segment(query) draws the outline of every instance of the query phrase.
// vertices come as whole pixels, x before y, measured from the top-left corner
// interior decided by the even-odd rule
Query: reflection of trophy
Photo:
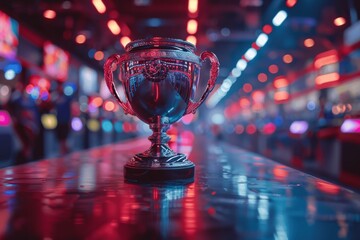
[[[203,52],[199,57],[194,53],[195,49],[194,45],[182,40],[156,37],[149,39],[133,41],[126,46],[126,53],[120,56],[116,54],[109,57],[104,66],[105,79],[108,87],[123,109],[125,113],[133,115],[149,125],[153,132],[149,139],[151,143],[151,147],[143,153],[136,154],[125,166],[125,179],[131,181],[153,181],[180,180],[193,181],[194,171],[194,164],[186,158],[184,154],[176,153],[170,149],[167,143],[170,139],[166,132],[171,124],[177,122],[183,115],[194,113],[213,89],[218,75],[219,63],[216,56],[210,52]],[[201,63],[208,58],[211,64],[210,78],[205,91],[200,100],[194,103],[194,97],[199,78]],[[127,102],[123,102],[120,98],[113,81],[113,73],[119,65],[119,77],[124,86]]]

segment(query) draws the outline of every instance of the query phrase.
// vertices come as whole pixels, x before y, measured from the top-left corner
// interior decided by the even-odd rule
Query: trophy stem
[[[169,142],[170,138],[167,134],[166,132],[169,128],[170,126],[168,123],[168,119],[163,117],[157,116],[156,119],[155,123],[150,124],[150,128],[153,132],[153,134],[148,138],[151,142],[151,146],[149,150],[145,153],[149,156],[162,158],[163,157],[170,157],[176,155],[169,147],[167,143]]]
[[[130,160],[127,163],[124,167],[125,171],[125,179],[132,182],[140,182],[144,181],[147,182],[156,181],[160,182],[165,181],[174,181],[184,183],[193,182],[194,172],[194,165],[184,154],[176,153],[168,146],[168,142],[170,139],[166,132],[170,126],[166,117],[157,116],[154,122],[150,124],[150,129],[152,129],[153,133],[148,139],[151,141],[151,145],[149,149],[142,153],[137,154]]]

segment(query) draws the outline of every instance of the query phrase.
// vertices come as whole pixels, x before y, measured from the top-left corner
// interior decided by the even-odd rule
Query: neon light
[[[76,43],[81,44],[85,43],[86,39],[86,36],[84,34],[80,34],[78,35],[77,35],[75,39]]]
[[[324,66],[327,65],[331,64],[336,63],[339,61],[338,55],[336,50],[331,50],[324,52],[317,55],[315,58],[314,64],[315,68],[319,69]]]
[[[188,11],[191,13],[196,13],[198,9],[198,0],[189,0],[188,5]]]
[[[264,73],[259,73],[258,76],[258,81],[263,83],[264,82],[268,81],[266,80],[268,79],[266,74]]]
[[[263,33],[261,33],[256,40],[256,42],[255,42],[257,46],[262,47],[265,45],[268,40],[268,38],[267,34]]]
[[[279,70],[277,65],[273,64],[269,66],[268,69],[270,73],[275,74],[279,71],[277,70]]]
[[[102,1],[103,0],[92,0],[92,2],[97,11],[101,14],[105,13],[106,10],[106,6],[105,5]]]
[[[237,68],[241,71],[244,71],[246,69],[247,65],[247,61],[243,59],[241,59],[237,62],[236,67]]]
[[[244,57],[249,61],[250,61],[255,58],[255,57],[257,54],[257,53],[256,49],[252,48],[250,48],[245,52]]]
[[[335,73],[329,73],[324,75],[318,76],[315,78],[315,81],[316,85],[320,86],[328,83],[332,83],[338,81],[340,77],[338,73],[334,72]]]
[[[196,37],[194,36],[189,36],[186,38],[186,42],[187,41],[193,44],[194,45],[196,45],[197,41]]]
[[[314,46],[315,43],[313,39],[309,38],[308,38],[304,40],[304,46],[309,48]]]
[[[79,131],[83,128],[83,124],[80,118],[76,117],[74,117],[71,122],[71,126],[74,131]]]
[[[104,109],[107,111],[114,111],[115,110],[115,106],[114,102],[110,101],[106,101],[104,105]]]
[[[274,26],[280,26],[287,17],[287,15],[286,11],[282,10],[278,12],[273,19],[272,22]]]
[[[5,127],[10,125],[11,123],[11,118],[8,112],[3,110],[0,110],[0,126]]]
[[[251,84],[249,83],[245,83],[243,86],[243,91],[247,93],[251,92],[253,88]]]
[[[285,77],[281,76],[277,78],[276,78],[273,83],[275,88],[277,89],[285,87],[289,85],[288,81]]]
[[[108,27],[113,34],[116,35],[120,34],[121,30],[120,26],[118,24],[115,20],[109,20],[107,24]]]
[[[246,128],[246,132],[250,135],[254,134],[256,131],[256,126],[253,124],[249,124]]]
[[[108,133],[112,131],[113,129],[113,125],[111,121],[109,120],[103,120],[101,126],[102,124],[102,127],[103,131]]]
[[[240,107],[245,108],[249,107],[250,105],[250,101],[246,98],[241,98],[239,101],[239,103]]]
[[[41,117],[41,122],[44,128],[47,129],[52,130],[50,129],[55,129],[57,125],[57,119],[55,115],[53,114],[43,114]]]
[[[287,0],[286,2],[286,6],[290,8],[294,7],[296,5],[297,1],[298,0]]]
[[[346,119],[341,126],[342,127],[340,129],[342,133],[360,133],[360,119]]]
[[[262,130],[263,134],[268,135],[270,135],[274,133],[276,129],[276,128],[275,124],[272,123],[268,123],[264,125]]]
[[[284,101],[289,99],[289,93],[286,91],[278,91],[280,92],[276,92],[274,95],[274,100],[277,101]]]
[[[346,19],[343,17],[337,17],[337,18],[333,20],[335,21],[333,21],[335,26],[341,26],[345,24],[346,23]]]
[[[56,12],[53,10],[45,10],[43,14],[44,17],[48,19],[54,19],[56,16]]]
[[[296,134],[301,134],[305,133],[308,129],[309,126],[307,122],[305,121],[295,121],[290,125],[290,129],[289,129],[291,133]]]
[[[130,41],[131,43],[131,39],[129,37],[125,36],[121,38],[120,41],[120,42],[124,48]]]
[[[196,20],[192,19],[188,21],[187,26],[187,30],[188,34],[195,34],[197,31],[198,26],[198,22]]]

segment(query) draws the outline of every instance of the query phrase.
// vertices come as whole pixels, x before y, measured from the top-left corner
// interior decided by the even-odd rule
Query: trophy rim
[[[147,38],[143,39],[135,40],[129,43],[125,46],[125,51],[128,52],[140,47],[149,46],[160,45],[165,46],[178,47],[182,49],[187,50],[191,52],[195,52],[196,48],[195,45],[187,41],[179,39],[173,38],[154,37],[152,38]]]

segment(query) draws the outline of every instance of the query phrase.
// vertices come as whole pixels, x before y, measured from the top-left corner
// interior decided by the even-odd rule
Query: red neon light
[[[297,0],[287,0],[286,2],[286,6],[290,8],[295,6],[297,2]]]
[[[316,69],[319,69],[324,66],[327,65],[334,63],[337,63],[339,60],[338,54],[336,50],[331,50],[318,54],[315,58],[314,65]]]
[[[288,174],[289,174],[287,170],[285,170],[287,169],[281,166],[277,166],[273,169],[273,173],[276,178],[283,179],[287,178]]]
[[[269,123],[265,124],[262,130],[263,134],[268,135],[270,135],[274,133],[276,129],[276,126],[272,123]]]
[[[280,92],[276,92],[274,95],[274,100],[279,102],[280,101],[284,101],[289,99],[289,93],[286,91],[278,91]]]
[[[277,70],[279,70],[277,65],[273,64],[269,66],[268,69],[270,73],[275,74],[279,71]]]
[[[239,101],[240,107],[245,108],[250,106],[250,101],[249,100],[245,98],[241,98]]]
[[[49,10],[45,10],[43,14],[44,17],[48,19],[54,19],[56,16],[56,12],[53,10],[47,9]]]
[[[252,89],[253,89],[251,84],[249,83],[245,83],[243,86],[243,88],[244,92],[248,93],[252,91]]]
[[[315,78],[315,81],[316,85],[320,86],[326,84],[333,83],[339,80],[340,76],[339,77],[339,73],[333,72],[334,73],[329,73],[324,75],[318,76]]]
[[[266,74],[265,73],[261,73],[259,74],[258,75],[258,81],[261,82],[266,82],[267,80],[268,79]]]
[[[285,77],[281,76],[277,78],[276,78],[273,83],[275,88],[277,89],[285,87],[289,85],[289,83],[287,79]]]
[[[269,34],[272,32],[272,26],[267,24],[268,25],[264,25],[262,29],[264,33]]]
[[[327,193],[331,194],[335,194],[339,193],[340,189],[339,186],[323,181],[319,180],[316,181],[316,186],[319,190],[324,192]]]
[[[253,124],[249,124],[246,128],[246,132],[250,135],[254,134],[256,131],[256,126]]]

